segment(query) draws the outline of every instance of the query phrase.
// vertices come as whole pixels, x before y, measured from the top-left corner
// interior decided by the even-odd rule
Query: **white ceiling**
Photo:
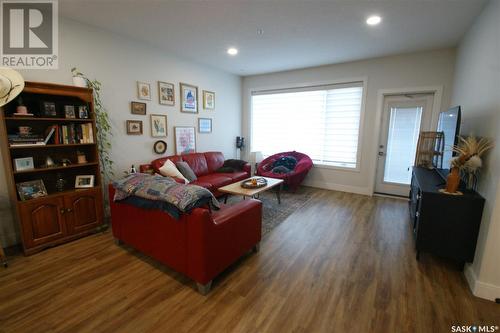
[[[249,75],[322,65],[402,53],[455,46],[484,6],[486,0],[372,0],[368,1],[354,0],[347,1],[287,0],[164,1],[142,0],[65,0],[59,2],[61,15],[141,41],[182,57],[240,75]],[[380,26],[370,27],[365,24],[366,17],[374,12],[384,18]],[[227,55],[226,50],[230,45],[239,48],[239,54],[233,58]],[[261,29],[265,32],[260,36],[257,29]]]

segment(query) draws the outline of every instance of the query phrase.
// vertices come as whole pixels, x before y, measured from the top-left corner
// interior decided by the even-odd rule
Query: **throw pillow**
[[[283,166],[291,170],[295,169],[297,162],[296,158],[292,156],[283,156],[273,163],[273,168],[280,166]]]
[[[224,166],[216,170],[216,172],[221,173],[233,173],[237,171],[237,170],[231,167]]]
[[[182,175],[190,182],[191,182],[198,179],[194,172],[190,167],[187,162],[181,161],[180,162],[176,162],[175,164]]]
[[[272,170],[273,173],[280,174],[286,174],[291,172],[291,170],[286,167],[281,165],[281,166],[274,167]]]
[[[229,167],[239,171],[243,170],[244,165],[248,164],[247,163],[246,161],[235,159],[229,159],[224,162],[223,167]]]
[[[172,161],[167,159],[163,166],[159,169],[160,173],[164,176],[174,177],[176,178],[183,179],[185,183],[189,183],[189,182],[179,171],[175,165]]]

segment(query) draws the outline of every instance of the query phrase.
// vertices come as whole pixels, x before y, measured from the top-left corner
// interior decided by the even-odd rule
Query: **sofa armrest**
[[[242,171],[246,172],[248,177],[251,177],[251,165],[250,163],[246,163],[243,167]]]
[[[230,223],[233,221],[241,219],[248,215],[252,217],[256,217],[260,215],[262,210],[262,202],[258,200],[251,199],[249,200],[244,200],[234,205],[223,206],[225,207],[211,214],[215,225],[220,226],[226,223]]]
[[[143,164],[139,166],[139,171],[142,173],[147,173],[154,174],[154,172],[155,172],[153,167],[152,164]]]
[[[196,208],[191,212],[187,225],[187,232],[189,257],[187,274],[199,283],[206,284],[236,260],[258,243],[261,239],[262,204],[259,200],[249,199],[232,206],[227,206],[216,212],[211,213],[206,209]]]

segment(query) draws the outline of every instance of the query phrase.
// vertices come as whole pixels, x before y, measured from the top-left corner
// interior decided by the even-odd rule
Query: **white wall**
[[[165,114],[168,121],[167,154],[174,154],[173,126],[197,126],[198,117],[213,117],[213,132],[209,134],[197,134],[197,150],[202,152],[212,150],[222,151],[228,159],[235,156],[234,140],[237,135],[241,135],[241,77],[180,59],[145,45],[99,29],[63,18],[60,22],[59,47],[59,70],[36,70],[22,71],[25,80],[72,84],[70,68],[76,66],[91,78],[96,78],[103,83],[103,101],[110,115],[114,132],[113,141],[112,158],[116,164],[115,175],[120,176],[133,164],[137,165],[159,157],[153,151],[153,144],[158,138],[151,138],[149,114]],[[216,92],[216,111],[201,111],[197,115],[181,113],[179,106],[179,81],[199,86],[199,101],[201,106],[201,91],[205,89]],[[14,244],[19,237],[14,228],[7,200],[7,192],[3,164],[0,171],[0,239],[5,247]],[[137,80],[151,83],[153,100],[147,102],[147,116],[131,115],[130,110],[130,101],[137,100],[136,85]],[[158,104],[157,84],[158,80],[175,83],[176,87],[176,103],[174,107],[165,106]],[[142,136],[126,136],[125,119],[143,120],[144,132]]]
[[[458,47],[452,103],[462,105],[462,133],[491,138],[495,141],[496,147],[490,152],[485,160],[478,187],[479,192],[485,197],[486,201],[474,263],[466,269],[466,275],[472,290],[475,295],[492,300],[500,296],[500,188],[499,184],[500,176],[500,96],[499,92],[500,82],[500,0],[493,0],[486,7],[462,40]]]
[[[378,126],[374,126],[381,120],[376,116],[379,100],[378,95],[381,90],[430,86],[442,86],[443,92],[441,107],[437,112],[447,109],[449,105],[452,84],[455,53],[454,49],[442,50],[379,58],[367,60],[262,75],[243,77],[243,131],[248,143],[250,143],[250,95],[252,90],[271,88],[281,88],[298,86],[309,83],[341,82],[355,78],[366,78],[367,82],[366,101],[366,107],[361,131],[362,135],[360,171],[330,169],[318,167],[314,167],[306,179],[305,184],[312,186],[372,195],[378,140]],[[247,147],[247,152],[252,148]]]

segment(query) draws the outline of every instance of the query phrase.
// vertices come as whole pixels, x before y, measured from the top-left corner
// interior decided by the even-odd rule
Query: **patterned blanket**
[[[208,204],[214,209],[218,210],[220,207],[219,203],[210,191],[202,187],[194,185],[188,185],[177,183],[173,178],[157,175],[153,175],[141,173],[135,173],[114,182],[113,185],[116,190],[115,192],[114,201],[118,201],[123,200],[131,196],[135,196],[146,199],[157,201],[162,201],[171,204],[185,214],[195,208]]]

